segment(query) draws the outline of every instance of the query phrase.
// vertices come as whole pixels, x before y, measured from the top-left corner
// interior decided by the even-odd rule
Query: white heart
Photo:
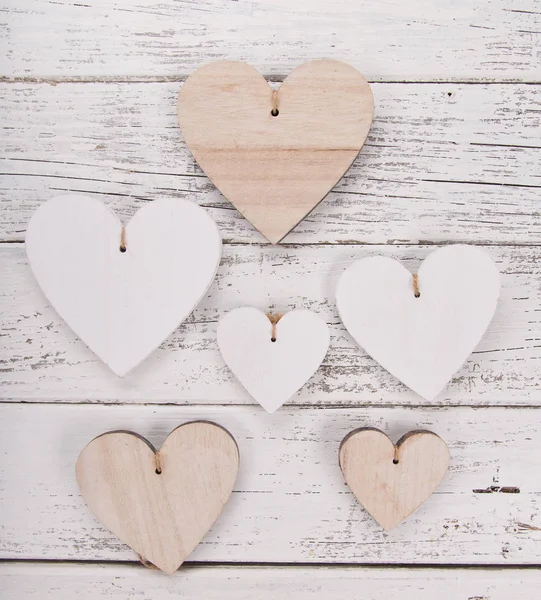
[[[210,286],[220,261],[221,241],[216,225],[203,209],[192,203],[176,199],[166,199],[149,203],[140,209],[125,228],[126,252],[120,252],[122,224],[113,212],[97,199],[79,195],[68,195],[55,198],[42,205],[34,214],[28,226],[26,238],[26,251],[33,272],[46,297],[62,318],[93,352],[119,376],[124,376],[156,349],[193,310]]]
[[[217,338],[221,353],[226,363],[236,377],[252,397],[271,414],[299,390],[317,370],[326,355],[329,344],[329,332],[326,323],[316,314],[308,310],[294,310],[285,314],[277,323],[275,341],[272,341],[272,324],[267,315],[258,309],[249,307],[235,309],[222,317],[218,325]]]
[[[482,250],[470,246],[456,245],[434,251],[424,262],[418,272],[419,298],[415,297],[412,274],[398,262],[388,257],[370,257],[357,261],[344,272],[339,281],[336,296],[338,312],[349,333],[362,348],[392,374],[425,399],[433,400],[465,361],[481,339],[494,314],[499,294],[499,273],[492,259]]]

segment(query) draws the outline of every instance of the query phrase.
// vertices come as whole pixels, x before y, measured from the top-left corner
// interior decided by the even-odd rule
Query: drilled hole
[[[415,299],[416,298],[419,298],[421,296],[420,292],[418,292],[414,294]]]
[[[448,92],[448,97],[452,97],[453,93],[452,92]]]
[[[279,114],[279,110],[277,109],[272,109],[271,111],[271,115],[274,117],[278,116]]]
[[[276,338],[275,337],[271,337],[271,342],[276,342]]]
[[[395,464],[395,465],[399,463],[399,460],[397,459],[393,459],[393,464]]]
[[[120,246],[119,249],[121,253],[125,253],[127,248],[125,247],[127,246]]]
[[[156,467],[155,472],[157,475],[161,475],[162,473],[162,471],[157,468]]]

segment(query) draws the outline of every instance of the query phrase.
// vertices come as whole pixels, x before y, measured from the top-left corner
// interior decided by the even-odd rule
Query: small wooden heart
[[[233,310],[223,317],[218,324],[217,339],[222,356],[233,373],[246,389],[269,413],[273,412],[298,391],[318,369],[326,354],[329,346],[329,332],[327,324],[315,313],[309,310],[293,310],[282,316],[268,316],[257,308],[251,307],[244,307]]]
[[[207,64],[190,76],[181,89],[178,104],[178,118],[186,144],[201,167],[224,196],[272,243],[277,243],[307,215],[328,193],[345,173],[363,146],[372,121],[373,97],[369,84],[357,70],[347,64],[332,60],[317,60],[300,65],[286,78],[279,90],[274,92],[260,73],[251,66],[240,62],[220,61]]]
[[[239,456],[235,440],[226,430],[210,422],[193,422],[178,427],[168,436],[160,450],[156,452],[147,440],[133,433],[120,431],[107,433],[94,439],[81,452],[76,465],[76,477],[82,496],[98,520],[144,559],[170,575],[177,570],[207,532],[221,512],[232,491],[238,470]]]
[[[361,428],[350,433],[342,442],[339,452],[340,466],[349,487],[358,500],[371,515],[384,529],[389,530],[397,526],[413,512],[434,492],[448,469],[449,461],[449,450],[444,441],[434,433],[427,431],[412,431],[403,436],[396,445],[381,431],[371,428]]]

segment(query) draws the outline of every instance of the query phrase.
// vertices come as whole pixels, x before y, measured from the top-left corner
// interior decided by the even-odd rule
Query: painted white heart
[[[141,208],[124,229],[125,248],[121,248],[122,223],[100,200],[80,195],[68,195],[55,198],[42,205],[34,214],[28,226],[26,241],[27,256],[33,272],[47,299],[69,326],[110,369],[119,376],[124,376],[155,350],[192,311],[208,289],[215,275],[221,257],[221,240],[216,225],[203,209],[189,202],[176,199],[165,199],[150,203]]]
[[[218,324],[217,339],[221,353],[226,363],[236,377],[252,397],[271,414],[299,390],[317,370],[326,355],[329,344],[329,332],[326,323],[316,314],[308,310],[293,310],[281,317],[275,325],[275,333],[273,338],[273,324],[267,315],[258,309],[251,307],[237,308],[225,315]]]
[[[362,348],[392,374],[425,399],[434,399],[465,361],[481,339],[494,314],[499,294],[499,273],[493,261],[484,251],[471,246],[455,245],[436,250],[424,261],[417,274],[419,297],[414,295],[414,280],[410,272],[398,262],[388,257],[370,257],[357,261],[344,272],[339,281],[336,294],[338,312],[349,333]]]

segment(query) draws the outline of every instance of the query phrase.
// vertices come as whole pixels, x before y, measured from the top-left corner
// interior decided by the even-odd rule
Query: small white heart
[[[237,308],[225,315],[218,324],[217,337],[219,348],[226,363],[236,377],[252,397],[271,414],[298,391],[317,370],[326,355],[329,344],[329,332],[326,323],[316,314],[308,310],[294,310],[287,313],[277,322],[275,330],[275,341],[272,341],[272,324],[267,315],[258,309],[251,307]]]
[[[423,263],[418,272],[419,297],[415,297],[412,274],[398,262],[388,257],[370,257],[357,261],[344,272],[339,281],[336,296],[338,312],[349,333],[362,348],[392,374],[425,399],[434,399],[465,361],[480,341],[494,314],[499,294],[499,273],[493,261],[484,251],[471,246],[455,245],[434,251]]]
[[[122,223],[100,200],[80,195],[68,195],[55,198],[42,205],[34,214],[28,226],[26,238],[26,250],[33,273],[48,300],[68,325],[111,370],[122,377],[154,351],[192,311],[200,301],[212,282],[220,261],[221,241],[216,225],[203,209],[192,203],[176,199],[165,199],[145,204],[125,227],[126,250],[121,252]]]

